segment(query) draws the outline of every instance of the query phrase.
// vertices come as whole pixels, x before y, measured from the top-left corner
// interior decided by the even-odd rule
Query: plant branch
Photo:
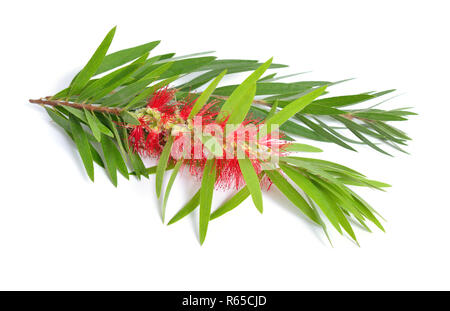
[[[119,108],[114,108],[104,107],[87,104],[78,103],[74,103],[66,101],[54,100],[49,99],[49,97],[44,97],[46,98],[36,99],[30,99],[29,102],[35,104],[54,106],[65,106],[72,107],[78,109],[85,109],[91,111],[95,111],[103,113],[108,113],[118,115],[122,112],[123,112],[123,109]]]

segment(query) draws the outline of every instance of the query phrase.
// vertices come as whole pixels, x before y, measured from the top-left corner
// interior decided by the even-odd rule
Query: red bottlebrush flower
[[[140,121],[141,125],[135,126],[133,126],[131,132],[130,130],[129,139],[130,145],[131,145],[134,152],[140,152],[141,150],[142,145],[145,140],[145,136],[144,131],[145,123],[144,118],[140,117],[142,118],[137,119]]]
[[[210,152],[202,138],[195,135],[197,131],[206,132],[214,137],[222,156],[215,153],[217,177],[215,188],[220,189],[241,188],[245,183],[239,164],[239,156],[245,156],[250,158],[257,174],[262,174],[262,162],[267,161],[270,156],[279,156],[283,153],[282,149],[288,142],[279,139],[277,133],[273,133],[260,138],[260,121],[249,117],[226,138],[224,134],[227,120],[215,121],[218,114],[218,101],[212,101],[206,104],[196,115],[194,120],[187,120],[195,103],[189,96],[180,101],[174,101],[175,90],[171,90],[166,87],[155,92],[148,101],[147,107],[136,111],[140,125],[127,125],[131,130],[129,135],[130,143],[134,152],[139,152],[142,156],[159,157],[163,149],[165,142],[170,135],[176,135],[172,151],[171,161],[178,160],[183,154],[184,167],[188,168],[189,173],[199,179],[203,178],[203,171]],[[261,182],[261,186],[268,189],[271,184],[270,179],[264,177]],[[196,121],[200,123],[198,129]]]
[[[176,90],[174,89],[170,90],[167,86],[156,91],[148,101],[147,107],[155,109],[163,113],[167,113],[170,114],[174,113],[175,109],[177,108],[176,105],[170,105],[170,103],[174,97]]]

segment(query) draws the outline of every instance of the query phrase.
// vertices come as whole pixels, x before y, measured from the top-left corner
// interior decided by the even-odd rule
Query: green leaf
[[[309,105],[303,109],[302,113],[305,114],[324,115],[336,115],[345,114],[345,111],[330,107],[320,105],[316,104],[315,105],[314,102]]]
[[[140,121],[132,114],[129,112],[124,110],[120,115],[122,117],[123,121],[129,124],[136,125],[140,125]]]
[[[78,101],[92,100],[93,101],[100,99],[109,94],[118,87],[125,83],[131,75],[134,72],[143,65],[148,55],[149,54],[145,54],[137,60],[131,64],[125,67],[119,69],[101,78],[96,80],[84,89],[79,96]]]
[[[173,140],[173,136],[169,136],[169,137],[164,147],[159,160],[158,163],[156,170],[156,193],[158,198],[160,197],[162,186],[164,175],[170,155],[170,154],[172,147]]]
[[[286,197],[310,219],[317,224],[321,225],[320,221],[317,217],[317,215],[314,211],[305,200],[297,191],[278,171],[274,170],[266,170],[265,172],[274,184]]]
[[[340,232],[339,221],[333,208],[329,205],[327,200],[325,196],[315,187],[313,183],[304,176],[298,171],[289,166],[280,163],[280,166],[285,174],[296,184],[310,197],[314,200],[314,202],[318,205],[325,215],[330,221],[333,226]]]
[[[140,176],[143,175],[148,178],[148,176],[145,171],[145,166],[142,161],[138,153],[134,152],[130,149],[129,142],[129,138],[127,129],[124,127],[122,127],[121,130],[122,135],[125,149],[128,156],[130,160],[131,165],[134,170],[135,174],[138,179],[140,179]]]
[[[329,141],[307,128],[292,121],[288,120],[279,128],[281,131],[296,135],[315,140],[320,141]],[[268,112],[258,107],[252,106],[249,112],[257,119],[268,119]],[[285,137],[284,139],[289,140],[294,140]]]
[[[94,181],[94,173],[93,160],[90,145],[87,138],[86,134],[78,121],[71,114],[69,117],[69,122],[71,131],[76,145],[87,173],[91,180]]]
[[[207,230],[211,212],[211,208],[214,186],[216,179],[216,170],[215,159],[209,159],[206,163],[204,169],[200,192],[200,205],[199,226],[199,230],[200,244],[203,244],[206,237]]]
[[[341,116],[333,116],[333,118],[345,125],[348,129],[352,129],[356,131],[364,133],[376,138],[380,139],[384,139],[384,136],[372,131],[366,127],[353,121],[348,119]]]
[[[346,172],[347,174],[356,175],[364,177],[365,176],[361,173],[345,166],[343,165],[328,161],[319,159],[309,158],[300,157],[296,157],[296,159],[299,159],[305,162],[308,162],[314,165],[321,167],[326,170],[336,171],[341,172]]]
[[[278,105],[278,100],[276,100],[272,105],[270,110],[267,115],[266,118],[267,119],[271,118],[277,111]]]
[[[303,116],[297,118],[310,128],[315,131],[318,135],[325,137],[326,139],[339,145],[347,149],[354,151],[357,151],[337,137],[333,135],[315,123]]]
[[[103,135],[102,134],[101,141],[101,145],[103,152],[106,164],[107,171],[112,183],[116,188],[117,186],[117,169],[116,162],[113,155],[115,149],[116,152],[117,150],[112,141],[107,136]]]
[[[342,205],[342,202],[339,197],[335,195],[332,191],[330,191],[328,187],[324,187],[324,183],[316,184],[325,196],[324,197],[327,201],[330,206],[332,207],[334,214],[338,220],[340,225],[350,236],[357,244],[359,246],[356,236],[349,222],[343,212],[346,210],[341,209],[339,205]],[[360,216],[358,218],[361,222],[364,219]],[[339,232],[342,234],[342,231]]]
[[[216,137],[211,135],[208,133],[202,133],[200,134],[200,138],[201,140],[203,145],[210,154],[215,157],[222,157],[223,155],[223,146]]]
[[[398,115],[387,112],[377,112],[370,111],[366,112],[356,112],[352,114],[354,115],[363,118],[371,120],[384,121],[401,121],[408,120],[404,117],[398,116]]]
[[[78,73],[74,79],[71,84],[71,88],[68,95],[77,94],[84,88],[90,79],[97,71],[102,63],[111,43],[115,33],[116,27],[114,27],[106,36],[91,58],[83,69]]]
[[[157,46],[161,41],[154,41],[148,43],[137,46],[130,48],[125,49],[106,55],[103,60],[101,64],[97,70],[95,74],[97,75],[122,65],[135,59],[149,52]]]
[[[154,91],[159,89],[169,84],[175,80],[178,79],[178,76],[173,76],[155,84],[150,87],[147,88],[138,95],[123,108],[127,110],[129,109],[138,108],[139,106],[140,105],[145,107],[146,103],[139,103],[151,95]]]
[[[174,54],[170,57],[165,58],[157,61],[157,64],[166,63],[164,62],[171,61],[180,60],[189,58],[193,58],[195,56],[199,56],[211,54],[215,52],[216,51],[206,51],[204,52],[200,52],[189,54],[173,57],[176,54]]]
[[[245,186],[228,200],[224,203],[211,214],[210,219],[211,220],[212,220],[232,210],[242,203],[246,198],[250,196],[250,192],[247,186]]]
[[[173,170],[166,188],[164,195],[163,203],[162,208],[162,220],[164,224],[165,219],[165,215],[167,202],[170,194],[171,189],[178,173],[181,166],[183,162],[183,160],[179,160],[176,164]]]
[[[325,98],[314,101],[314,104],[321,105],[329,107],[342,107],[352,105],[375,98],[375,96],[374,95],[366,94],[359,94],[357,95],[349,95]]]
[[[225,74],[226,74],[227,70],[225,70],[220,73],[220,75],[216,77],[212,83],[207,87],[197,99],[189,115],[189,118],[191,118],[197,114],[208,100],[212,93],[215,89]]]
[[[380,152],[389,156],[393,156],[392,155],[380,148],[368,139],[363,135],[357,131],[351,128],[348,129],[363,142],[375,150],[379,151]]]
[[[408,136],[402,131],[396,128],[381,121],[378,121],[374,122],[378,127],[391,134],[401,139],[407,140],[411,140],[412,139]]]
[[[49,115],[53,121],[65,130],[69,137],[73,140],[74,140],[70,126],[69,121],[62,115],[58,112],[50,108],[46,107],[45,108],[46,110]],[[104,167],[104,165],[103,161],[95,148],[90,144],[89,144],[93,159],[93,161],[97,163],[99,166]],[[88,139],[88,140],[92,140],[96,139],[92,136],[91,138],[87,133]]]
[[[288,145],[283,149],[289,152],[321,152],[324,150],[320,150],[322,149],[310,145],[299,143],[293,143]]]
[[[204,73],[177,87],[178,88],[183,91],[187,91],[196,89],[200,87],[208,82],[217,76],[222,71],[225,69],[227,70],[227,74],[237,73],[256,70],[261,64],[256,61],[252,60],[216,60],[200,68],[196,69],[196,71],[211,70]],[[285,65],[275,64],[271,64],[269,68],[277,68],[286,67]]]
[[[242,123],[248,112],[252,103],[256,88],[256,82],[268,68],[272,61],[272,57],[262,65],[256,70],[239,85],[233,92],[225,102],[222,106],[216,119],[216,120],[220,120],[224,119],[228,115],[229,117],[227,124],[238,124]]]
[[[92,131],[93,135],[98,142],[100,142],[101,137],[101,133],[98,127],[98,124],[95,119],[96,119],[95,115],[94,115],[89,111],[85,109],[84,110],[85,115],[89,126]]]
[[[257,82],[261,82],[265,81],[270,80],[275,77],[277,73],[271,73],[273,74],[269,74],[259,79]]]
[[[178,213],[168,222],[168,226],[180,220],[195,210],[195,208],[199,205],[200,201],[200,191],[199,189],[196,193],[184,207],[178,211]]]
[[[150,72],[141,79],[122,88],[117,92],[110,96],[105,99],[102,103],[103,106],[115,106],[119,105],[121,106],[125,104],[140,92],[142,92],[147,86],[153,82],[164,72],[173,64],[171,63],[167,63],[163,65]]]
[[[263,211],[263,207],[262,194],[260,185],[260,181],[258,177],[250,159],[246,158],[242,159],[238,159],[239,165],[243,176],[247,186],[252,196],[253,203],[260,213],[264,212]]]
[[[313,118],[322,129],[325,130],[325,133],[328,132],[330,133],[327,133],[332,135],[336,136],[334,137],[340,139],[343,141],[355,144],[364,144],[361,142],[356,140],[350,139],[341,134],[335,130],[335,129],[323,122],[318,118],[313,117]],[[303,121],[303,116],[296,116],[297,119],[301,121],[302,119]],[[315,123],[312,123],[312,125],[315,125]]]
[[[309,90],[314,87],[318,86],[322,86],[330,84],[330,82],[324,81],[302,81],[300,82],[285,83],[277,82],[260,82],[256,83],[256,95],[288,94],[299,93]],[[239,87],[239,85],[229,85],[218,88],[214,91],[214,95],[229,96],[233,91]]]
[[[295,100],[286,106],[280,111],[273,115],[272,117],[265,121],[266,128],[268,129],[268,132],[272,132],[272,125],[276,125],[278,127],[287,121],[296,114],[304,108],[325,91],[326,86],[322,86],[322,87],[315,89],[311,91],[299,98]]]
[[[128,153],[130,160],[132,166],[134,170],[134,172],[138,179],[140,179],[140,175],[142,175],[148,178],[148,174],[147,174],[145,166],[141,158],[138,153],[136,153],[130,150]]]
[[[173,61],[173,65],[163,74],[162,74],[160,78],[163,79],[173,76],[192,72],[197,69],[213,61],[217,57],[211,56],[201,57],[185,59],[181,60]],[[135,76],[136,79],[140,79],[150,71],[155,69],[161,65],[155,64],[149,67],[146,71],[142,72]]]
[[[339,181],[335,176],[324,169],[320,167],[304,161],[299,157],[286,156],[281,158],[280,157],[280,161],[288,163],[294,166],[308,171],[315,175],[319,176],[324,179],[331,182],[338,183],[339,183]]]
[[[263,64],[255,60],[251,60],[229,59],[217,59],[212,62],[200,68],[202,70],[222,70],[226,69],[230,72],[234,73],[239,72],[255,70]],[[279,64],[271,64],[269,68],[282,68],[287,67],[287,65]]]

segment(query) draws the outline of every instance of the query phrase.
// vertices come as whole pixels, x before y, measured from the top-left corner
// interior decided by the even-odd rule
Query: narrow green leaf
[[[162,220],[164,224],[165,219],[165,215],[167,202],[170,194],[171,189],[178,173],[181,166],[183,162],[183,160],[179,160],[174,167],[168,183],[165,191],[164,196],[162,208]]]
[[[233,91],[229,97],[222,106],[220,111],[216,119],[219,120],[223,119],[229,115],[228,124],[238,124],[242,123],[250,108],[256,89],[256,82],[269,67],[272,62],[272,57],[262,65],[256,70],[248,77]],[[252,98],[249,103],[249,97],[253,97]]]
[[[379,151],[380,152],[389,156],[393,156],[392,155],[380,148],[368,139],[363,135],[357,131],[351,128],[348,129],[363,142],[375,150]]]
[[[223,71],[221,70],[227,69],[229,73],[231,72],[235,73],[237,72],[250,71],[255,70],[263,64],[255,60],[251,60],[229,59],[217,59],[200,68],[202,70],[218,70]],[[273,69],[278,68],[282,68],[287,67],[287,65],[279,64],[271,64],[269,68]]]
[[[278,105],[278,100],[276,100],[272,105],[270,110],[267,115],[266,118],[267,119],[271,118],[277,111]]]
[[[329,107],[342,107],[352,105],[375,98],[376,96],[368,94],[360,94],[356,95],[347,95],[343,96],[331,97],[320,99],[314,101],[314,104],[321,105]]]
[[[211,214],[210,219],[211,220],[212,220],[232,210],[242,203],[246,198],[250,196],[250,191],[249,191],[247,186],[245,186],[228,200],[224,203]]]
[[[78,121],[71,114],[69,117],[69,122],[71,131],[76,145],[87,173],[91,180],[94,181],[94,173],[93,160],[89,142],[88,141],[86,134]]]
[[[288,94],[295,94],[307,91],[314,87],[327,85],[331,83],[327,81],[302,81],[300,82],[283,83],[279,82],[260,82],[256,83],[256,95]],[[234,90],[240,86],[238,85],[229,85],[218,88],[214,91],[214,95],[226,96],[230,96]]]
[[[125,122],[129,124],[136,125],[140,125],[140,122],[134,115],[129,112],[125,110],[120,114],[120,115],[124,122]]]
[[[345,114],[345,111],[330,107],[320,105],[316,104],[315,105],[314,102],[309,105],[303,109],[302,113],[305,114],[324,115],[338,115]]]
[[[129,109],[138,108],[140,104],[141,105],[145,107],[146,103],[139,103],[151,95],[154,91],[159,89],[169,84],[175,80],[178,79],[178,76],[173,76],[155,84],[150,87],[147,88],[138,95],[125,106],[124,109],[129,110]]]
[[[303,161],[308,162],[321,167],[325,169],[326,170],[338,171],[338,172],[342,171],[352,175],[358,175],[363,177],[365,176],[361,173],[346,166],[332,162],[324,160],[311,158],[299,157],[297,158]]]
[[[408,136],[402,131],[396,128],[381,121],[378,121],[374,122],[376,125],[389,133],[401,139],[407,140],[411,140],[412,139]]]
[[[384,121],[402,121],[407,120],[407,118],[400,116],[387,112],[377,112],[369,111],[367,112],[358,112],[352,113],[356,116],[367,119],[371,120]]]
[[[217,58],[213,56],[203,57],[191,58],[173,61],[173,65],[163,74],[161,75],[160,79],[165,79],[173,76],[192,72],[197,69],[211,62]],[[159,64],[154,64],[146,69],[147,70],[133,76],[137,79],[140,79],[149,72],[155,69],[161,65]]]
[[[89,126],[92,131],[93,135],[98,142],[100,142],[101,137],[101,133],[98,127],[98,124],[95,119],[96,117],[89,111],[85,109],[84,108],[84,112]]]
[[[149,52],[157,46],[161,41],[154,41],[148,43],[137,46],[130,48],[125,49],[106,55],[103,60],[101,64],[97,70],[95,74],[97,75],[127,63]]]
[[[174,57],[175,54],[170,57],[165,58],[157,61],[157,64],[166,63],[164,62],[171,61],[180,60],[193,58],[195,56],[201,56],[211,54],[216,52],[214,51],[207,51],[203,52],[200,52],[189,54],[182,55]]]
[[[321,136],[320,136],[310,129],[303,126],[292,121],[288,120],[279,128],[283,132],[292,134],[318,141],[329,141]],[[257,119],[268,119],[268,112],[258,107],[252,106],[249,112]],[[284,139],[289,140],[294,140],[285,137]]]
[[[136,176],[140,181],[140,176],[143,175],[148,178],[148,176],[145,172],[145,166],[142,161],[142,160],[137,152],[134,152],[130,149],[128,132],[126,128],[122,126],[121,131],[121,132],[125,149],[129,159],[130,159],[130,163],[131,165],[134,170]]]
[[[214,186],[216,179],[216,170],[215,159],[211,159],[206,162],[204,170],[203,177],[201,185],[200,194],[200,205],[199,226],[199,230],[200,244],[203,244],[206,237],[207,230],[211,212],[211,208]]]
[[[289,152],[321,152],[324,150],[320,150],[322,149],[306,144],[298,143],[293,143],[288,145],[283,149]]]
[[[84,88],[92,76],[96,73],[104,59],[105,56],[114,36],[116,30],[115,26],[106,36],[91,58],[83,69],[78,73],[74,79],[71,84],[71,88],[68,95],[77,94]]]
[[[96,80],[88,86],[81,92],[79,96],[78,101],[82,102],[88,100],[93,101],[98,100],[109,94],[117,88],[125,83],[131,75],[134,72],[140,67],[141,67],[149,54],[145,54],[137,60],[131,64],[125,67],[119,69],[101,78]]]
[[[200,201],[200,191],[199,189],[196,193],[184,207],[178,211],[178,213],[168,222],[168,226],[180,220],[195,210],[195,208],[199,205]]]
[[[73,140],[74,140],[70,126],[69,121],[57,111],[47,107],[45,107],[46,110],[49,115],[53,121],[65,130],[69,137]],[[104,165],[103,161],[95,148],[90,144],[89,144],[93,159],[99,166],[104,167]],[[92,136],[91,138],[87,133],[88,139],[93,141],[96,139]]]
[[[286,106],[280,111],[264,122],[269,133],[272,129],[272,125],[276,125],[278,127],[287,121],[296,114],[304,108],[325,91],[326,85],[316,89],[295,100],[291,103]]]
[[[164,175],[170,155],[170,154],[172,147],[173,140],[173,136],[169,136],[169,137],[164,147],[159,160],[158,163],[156,170],[156,193],[158,198],[160,197],[163,181]]]
[[[274,170],[266,170],[265,172],[274,184],[286,197],[310,219],[317,224],[321,225],[320,221],[317,217],[316,213],[314,211],[305,200],[297,191],[278,171]]]
[[[361,132],[376,138],[380,139],[384,139],[385,137],[376,132],[374,132],[367,128],[362,125],[341,116],[333,116],[333,118],[345,125],[348,129],[352,129],[356,131]]]
[[[263,211],[263,207],[262,194],[260,185],[260,181],[258,177],[250,159],[246,158],[242,159],[238,159],[239,165],[247,187],[251,194],[253,202],[255,206],[261,214]]]
[[[291,167],[280,163],[280,166],[285,174],[296,184],[310,197],[314,200],[314,202],[318,205],[325,215],[330,221],[333,226],[340,232],[339,221],[333,208],[329,205],[327,200],[323,194],[315,187],[313,183],[304,176],[298,171]]]
[[[315,123],[311,121],[305,117],[301,116],[297,118],[304,123],[306,125],[313,130],[319,135],[324,137],[330,141],[335,143],[347,149],[354,151],[357,151],[337,137],[328,132],[324,129]]]
[[[127,85],[101,102],[102,106],[121,106],[125,104],[129,101],[140,92],[144,91],[146,87],[157,79],[164,72],[173,64],[171,63],[167,63],[163,65],[150,72],[141,79]]]
[[[117,169],[116,162],[113,155],[115,149],[116,152],[117,150],[112,141],[106,135],[102,134],[101,141],[101,145],[103,152],[106,164],[107,171],[112,183],[116,188],[117,186]]]
[[[68,115],[72,114],[86,124],[88,124],[88,121],[83,111],[72,107],[66,106],[63,108],[62,106],[58,106],[57,109],[61,111],[65,111],[67,115]],[[110,130],[102,123],[97,119],[99,118],[94,118],[94,120],[97,124],[98,129],[103,133],[108,136],[112,137],[114,136]]]
[[[341,134],[333,128],[332,127],[327,125],[326,123],[321,121],[319,118],[314,118],[313,116],[313,118],[317,123],[320,127],[322,127],[325,132],[329,131],[329,134],[336,136],[336,138],[340,139],[343,141],[355,144],[364,144],[361,142],[356,140],[350,139]],[[296,116],[297,119],[301,121],[302,119],[303,121],[303,116]]]
[[[275,77],[277,73],[271,73],[273,74],[269,74],[259,79],[257,82],[261,82],[265,81],[270,80]]]
[[[189,118],[191,118],[197,114],[208,100],[215,89],[225,74],[226,74],[227,70],[223,70],[214,80],[202,93],[197,99],[189,115]]]

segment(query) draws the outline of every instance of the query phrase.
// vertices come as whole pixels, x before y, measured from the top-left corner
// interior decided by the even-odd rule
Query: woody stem
[[[47,97],[44,98],[38,99],[30,99],[29,102],[35,104],[54,106],[65,106],[72,107],[78,109],[85,109],[91,111],[95,111],[103,113],[108,113],[118,115],[124,110],[120,108],[113,108],[97,106],[88,104],[78,103],[74,103],[66,101],[55,100],[51,100]]]

